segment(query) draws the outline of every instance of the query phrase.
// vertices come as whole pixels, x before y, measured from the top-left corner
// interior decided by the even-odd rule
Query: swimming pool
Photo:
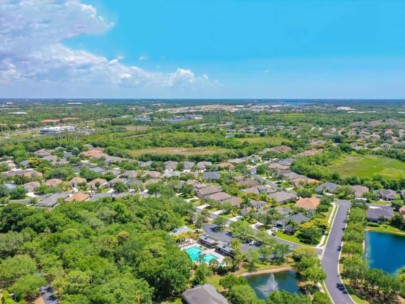
[[[201,255],[202,251],[198,246],[194,246],[185,250],[193,262],[194,262],[198,261],[198,257]],[[204,261],[207,263],[214,259],[219,259],[215,256],[210,254],[206,254],[208,255],[204,255]]]

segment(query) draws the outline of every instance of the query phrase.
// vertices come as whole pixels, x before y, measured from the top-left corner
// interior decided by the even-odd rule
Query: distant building
[[[56,126],[54,127],[47,127],[40,130],[40,133],[43,134],[58,134],[64,132],[73,132],[75,131],[75,127],[73,126]]]

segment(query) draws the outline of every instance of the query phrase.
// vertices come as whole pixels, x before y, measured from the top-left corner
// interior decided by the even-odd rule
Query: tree
[[[19,185],[20,186],[18,186],[10,191],[10,198],[14,200],[22,199],[25,198],[27,191],[24,187]]]
[[[121,182],[116,182],[118,183],[115,183],[113,187],[116,192],[119,193],[123,193],[127,191],[128,191],[129,188],[128,187],[125,183]]]
[[[226,218],[222,216],[219,216],[215,218],[213,222],[216,226],[216,228],[218,231],[222,231],[224,229],[227,222],[227,219]]]
[[[70,294],[78,294],[83,293],[86,288],[89,287],[91,279],[89,275],[85,272],[78,270],[73,270],[66,275],[64,286],[64,291]]]
[[[304,270],[303,275],[306,280],[311,281],[312,281],[314,286],[318,283],[324,281],[326,278],[326,273],[325,273],[320,265],[313,265],[308,268]]]
[[[0,184],[0,198],[7,197],[9,195],[9,191],[7,187],[4,185]]]
[[[39,288],[46,285],[47,283],[45,279],[44,278],[37,275],[26,275],[17,279],[13,285],[10,288],[16,295],[18,299],[34,299],[39,293]]]
[[[145,280],[135,278],[129,274],[125,274],[118,277],[112,279],[92,290],[90,297],[92,302],[92,303],[109,304],[129,304],[133,303],[140,304],[151,304],[153,291]]]
[[[209,261],[209,265],[213,272],[216,272],[218,269],[220,265],[217,259],[212,259]]]
[[[290,251],[290,249],[288,245],[286,244],[277,243],[273,246],[273,250],[274,258],[277,262],[281,263],[284,261],[285,257]]]
[[[199,285],[205,283],[208,276],[212,275],[212,271],[211,270],[205,263],[202,263],[198,265],[194,275],[194,279],[193,281],[194,285]]]
[[[314,293],[313,298],[313,304],[332,304],[332,303],[328,295],[322,292],[317,291],[317,292]]]
[[[320,228],[313,226],[307,226],[301,225],[298,236],[301,241],[308,244],[317,244],[322,236],[322,231]]]
[[[264,165],[260,165],[256,167],[256,174],[261,175],[265,174],[267,171],[268,170],[266,166]]]
[[[311,304],[311,301],[305,296],[304,295],[292,294],[286,291],[273,291],[269,296],[269,297],[266,302],[266,304],[288,304],[292,303],[297,304]]]
[[[219,284],[224,288],[229,290],[233,287],[239,285],[244,285],[248,284],[247,280],[244,276],[238,277],[233,274],[230,274],[220,279]]]
[[[259,253],[257,250],[249,249],[246,255],[246,260],[248,261],[248,265],[247,266],[249,271],[255,271],[257,267],[257,263],[258,263],[260,259],[259,258]]]
[[[0,265],[0,280],[12,281],[26,275],[33,274],[37,271],[36,264],[32,258],[27,255],[17,255],[17,256],[6,258]]]
[[[254,304],[258,303],[258,300],[254,291],[249,285],[237,285],[233,287],[232,287],[227,295],[227,296],[229,300],[232,304]]]
[[[181,186],[180,190],[180,194],[181,193],[183,197],[188,198],[192,197],[194,194],[194,190],[193,186],[185,183]]]
[[[249,223],[244,221],[236,221],[231,224],[232,232],[233,236],[238,238],[243,241],[245,241],[252,237],[254,234],[254,232]]]

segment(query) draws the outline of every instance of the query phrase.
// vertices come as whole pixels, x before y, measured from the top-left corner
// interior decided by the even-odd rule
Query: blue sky
[[[56,97],[137,97],[197,98],[201,97],[240,98],[405,98],[405,1],[311,0],[103,0],[64,0],[66,6],[55,7],[45,12],[40,24],[49,24],[48,32],[53,22],[70,35],[55,35],[55,41],[45,41],[53,48],[60,50],[51,63],[49,71],[37,68],[35,73],[25,67],[20,68],[19,62],[34,56],[20,55],[25,57],[9,60],[16,68],[20,76],[6,83],[0,83],[6,95],[11,96],[24,93],[30,97],[34,94]],[[67,7],[78,17],[67,19],[64,24],[55,20],[47,20],[50,13],[57,12],[58,20],[64,20]],[[70,55],[67,63],[65,54],[61,59],[61,53]],[[45,63],[36,59],[33,65]]]

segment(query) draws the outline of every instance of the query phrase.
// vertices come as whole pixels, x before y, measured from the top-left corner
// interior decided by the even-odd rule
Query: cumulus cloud
[[[148,71],[135,66],[131,66],[121,63],[122,58],[109,59],[104,56],[86,51],[70,48],[64,45],[64,41],[81,35],[94,34],[102,34],[114,26],[99,15],[93,6],[84,4],[78,0],[0,0],[0,83],[4,84],[19,82],[42,83],[86,83],[90,84],[113,85],[127,87],[161,87],[166,88],[201,87],[214,85],[206,75],[195,75],[191,70],[181,68],[169,73]]]

